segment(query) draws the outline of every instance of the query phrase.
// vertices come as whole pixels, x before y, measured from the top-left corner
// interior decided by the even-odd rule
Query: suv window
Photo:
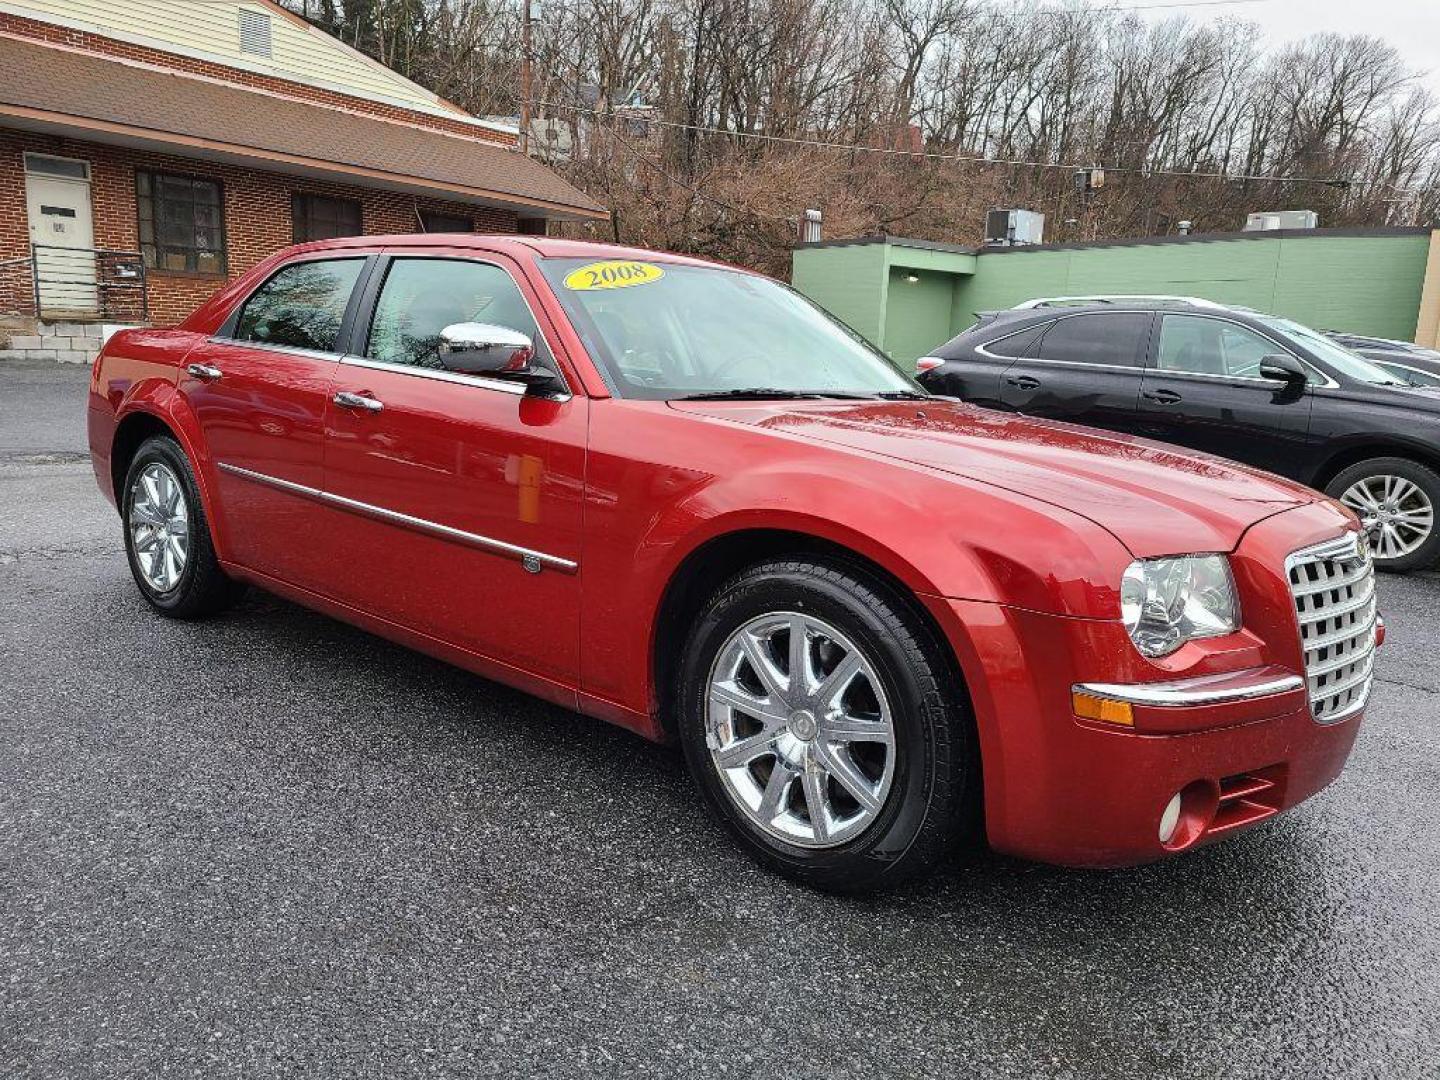
[[[237,321],[234,338],[239,340],[327,352],[335,351],[346,307],[365,261],[363,257],[334,260],[317,260],[289,264],[270,278],[246,301]]]
[[[1038,350],[1039,357],[1048,360],[1077,363],[1139,366],[1142,341],[1149,327],[1151,316],[1147,313],[1116,312],[1088,314],[1061,318],[1052,325],[1041,341]]]
[[[985,351],[1004,357],[1018,358],[1025,356],[1032,346],[1049,324],[1043,323],[984,344]]]
[[[1214,318],[1166,313],[1163,317],[1157,365],[1162,370],[1225,376],[1258,378],[1260,359],[1281,352],[1280,347],[1265,337],[1242,325]]]
[[[397,258],[391,263],[375,307],[366,356],[383,362],[436,369],[444,368],[438,352],[440,333],[447,326],[466,322],[498,325],[526,334],[534,341],[538,358],[549,358],[525,299],[508,273],[497,265],[472,260],[413,258]]]

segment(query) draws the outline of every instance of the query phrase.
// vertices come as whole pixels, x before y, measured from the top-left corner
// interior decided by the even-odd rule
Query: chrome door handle
[[[373,413],[377,413],[383,410],[383,403],[379,400],[355,393],[342,391],[335,394],[332,400],[335,404],[345,408],[360,409]]]
[[[215,367],[199,363],[187,364],[186,371],[189,375],[206,382],[218,381],[222,376],[222,372]]]

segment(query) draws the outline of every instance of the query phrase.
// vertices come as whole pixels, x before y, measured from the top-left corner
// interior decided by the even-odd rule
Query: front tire
[[[1370,538],[1377,570],[1401,573],[1428,568],[1440,560],[1440,531],[1435,520],[1440,506],[1440,474],[1425,466],[1405,458],[1385,457],[1360,462],[1341,471],[1326,487],[1326,493],[1338,499],[1360,517]]]
[[[233,605],[243,593],[244,587],[226,576],[219,565],[193,470],[180,445],[172,437],[156,435],[142,443],[131,462],[125,478],[121,505],[127,555],[132,574],[144,598],[163,616],[179,619],[194,619],[219,612]]]
[[[899,882],[930,870],[965,830],[978,787],[978,759],[970,713],[937,636],[895,590],[856,565],[798,558],[763,562],[736,575],[715,593],[689,635],[681,671],[679,732],[687,763],[707,803],[760,862],[806,884],[833,891],[862,892]]]

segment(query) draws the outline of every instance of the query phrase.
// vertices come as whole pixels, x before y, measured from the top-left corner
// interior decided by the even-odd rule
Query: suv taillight
[[[932,356],[925,356],[920,358],[916,362],[915,371],[917,375],[921,374],[942,366],[945,361],[940,358]]]

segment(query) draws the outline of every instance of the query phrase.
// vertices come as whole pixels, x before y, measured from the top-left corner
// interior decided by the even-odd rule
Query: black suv
[[[1337,497],[1357,513],[1369,529],[1378,567],[1398,572],[1428,567],[1440,560],[1440,529],[1435,528],[1440,499],[1440,392],[1405,386],[1394,376],[1322,334],[1287,319],[1190,298],[1088,297],[1032,301],[1015,309],[981,314],[976,324],[917,363],[920,381],[928,390],[981,405],[1136,434],[1219,455],[1291,477]]]

